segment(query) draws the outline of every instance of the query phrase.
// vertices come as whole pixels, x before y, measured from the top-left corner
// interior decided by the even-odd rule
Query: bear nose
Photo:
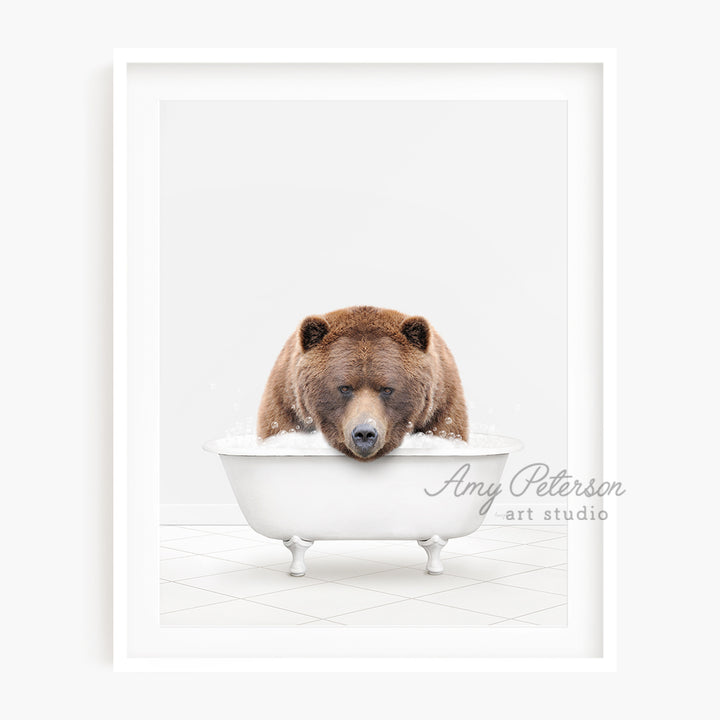
[[[373,447],[377,440],[378,434],[374,427],[369,424],[360,424],[353,429],[352,434],[352,438],[356,445],[363,449],[368,449]]]

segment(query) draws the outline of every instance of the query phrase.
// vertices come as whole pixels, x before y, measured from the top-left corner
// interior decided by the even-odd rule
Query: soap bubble
[[[447,417],[445,420],[446,425],[447,424],[451,424],[453,421],[451,417]]]
[[[313,418],[309,416],[305,418],[304,422],[309,425],[312,424],[313,420]]]
[[[271,424],[271,429],[276,429],[280,426],[279,425],[277,421],[273,421]]]

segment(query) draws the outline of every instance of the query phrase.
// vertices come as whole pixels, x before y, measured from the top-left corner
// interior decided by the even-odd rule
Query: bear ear
[[[404,321],[401,327],[401,332],[411,344],[424,352],[427,351],[430,337],[430,328],[426,319],[418,316],[408,318]]]
[[[329,325],[322,317],[316,316],[309,316],[302,321],[299,332],[299,338],[302,349],[306,352],[319,343],[329,331]]]

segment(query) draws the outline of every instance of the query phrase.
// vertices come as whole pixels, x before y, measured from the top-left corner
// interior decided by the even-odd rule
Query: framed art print
[[[119,670],[612,670],[615,662],[615,522],[622,487],[615,474],[614,54],[603,50],[117,50],[115,58],[115,456],[115,662]]]

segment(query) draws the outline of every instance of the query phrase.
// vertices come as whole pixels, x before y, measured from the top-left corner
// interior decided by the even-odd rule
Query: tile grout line
[[[567,535],[568,529],[568,524],[564,524],[554,525],[549,523],[545,524],[541,523],[533,523],[535,524],[515,525],[511,525],[493,526],[499,528],[503,528],[528,529],[540,532],[545,532],[549,534],[551,533]],[[559,528],[556,530],[549,528]]]
[[[184,553],[187,555],[215,557],[213,555],[206,553],[202,553],[185,550],[179,550],[160,544],[159,549],[171,550],[177,552]],[[242,550],[260,547],[266,545],[263,543],[256,546],[249,546],[241,548],[233,548],[223,551],[217,551],[220,552],[230,552],[238,550]],[[179,556],[175,558],[169,558],[159,559],[160,562],[168,560],[181,559]],[[217,558],[221,560],[225,558]]]
[[[185,610],[194,610],[206,607],[210,607],[227,604],[231,602],[241,601],[254,602],[247,598],[240,598],[232,596],[227,596],[228,600],[219,601],[214,603],[210,603],[205,605],[194,606],[186,608],[180,608],[176,610],[161,612],[160,615],[162,616],[184,611]],[[309,622],[316,620],[325,620],[325,618],[314,616],[307,613],[275,607],[268,604],[258,603],[252,603],[254,604],[279,610],[304,616],[312,619]],[[239,627],[239,625],[232,625],[235,627]],[[298,623],[298,625],[304,624],[306,623]]]
[[[450,605],[444,603],[434,602],[428,598],[441,593],[451,591],[455,589],[464,589],[474,585],[493,584],[492,581],[475,581],[465,585],[424,595],[408,597],[385,591],[373,590],[369,592],[379,592],[399,598],[398,599],[381,605],[373,606],[365,609],[373,609],[376,607],[383,607],[410,600],[416,600],[438,606],[449,607],[456,609],[494,617],[498,617],[500,621],[517,619],[517,617],[508,617],[498,616],[491,613]],[[253,598],[261,598],[268,595],[288,592],[291,590],[283,590],[276,593],[265,593],[245,598],[250,601],[254,601],[260,604],[285,609],[260,600],[253,600]],[[362,611],[363,610],[356,610],[317,619],[328,619],[344,615]],[[337,581],[323,581],[327,584],[337,584],[344,585],[344,583]],[[368,590],[367,588],[361,588],[348,584],[347,587],[352,587],[353,589]],[[513,588],[520,590],[529,590],[525,588]],[[534,612],[539,612],[548,608],[543,608]],[[530,589],[531,592],[545,592],[543,591],[537,591]],[[514,587],[504,585],[501,587]],[[306,588],[312,586],[302,586]]]
[[[524,588],[516,586],[505,585],[494,581],[505,578],[495,578],[497,579],[478,581],[474,584],[481,585],[490,584],[499,585],[504,588],[508,588],[516,590],[526,590],[531,592],[535,592],[548,594],[566,598],[566,603],[560,603],[563,604],[567,604],[567,596],[556,593],[552,593],[547,591],[536,590],[531,588]],[[451,592],[453,589],[440,591],[415,598],[425,600],[428,602],[434,602],[427,599],[434,595],[438,595],[447,592]],[[456,589],[464,589],[470,586],[463,586]],[[514,577],[523,573],[519,573],[512,576],[504,576],[507,577]],[[515,617],[505,619],[516,619],[520,616],[513,616]],[[445,605],[451,607],[456,607],[458,606]],[[444,604],[442,603],[433,603],[436,604]],[[535,612],[539,612],[542,610],[534,611]]]
[[[219,572],[179,579],[186,580],[254,569],[268,569],[274,572],[287,573],[287,570],[273,567],[281,563],[271,563],[260,565],[222,558],[212,555],[200,553],[188,553],[186,557],[168,558],[159,562],[168,562],[185,559],[189,556],[196,557],[205,557],[248,566]],[[481,553],[473,555],[459,555],[447,560],[451,560],[457,557],[470,557],[480,559],[485,559],[495,562],[501,562],[526,566],[531,565],[531,569],[511,573],[487,580],[482,580],[462,575],[445,570],[442,574],[453,577],[473,580],[477,582],[487,582],[548,569],[558,569],[557,566],[535,565],[513,561],[499,560],[495,558],[487,558]],[[314,576],[308,572],[304,577],[325,582],[339,582],[400,569],[416,570],[420,572],[424,563],[418,563],[414,565],[400,565],[353,557],[353,559],[369,561],[384,565],[388,568],[369,573],[365,573],[349,576],[345,578],[325,579]],[[344,557],[340,555],[321,555],[320,557]],[[558,563],[557,565],[568,564],[566,563]],[[173,579],[168,582],[175,582]]]
[[[442,607],[449,607],[455,609],[462,609],[496,617],[500,617],[490,613],[484,612],[480,610],[472,610],[468,608],[458,608],[457,606],[439,602],[428,599],[431,596],[426,596],[422,598],[418,598],[418,600],[434,605]],[[562,606],[568,603],[562,603],[559,605],[554,605],[546,608],[542,608],[523,615],[501,618],[504,620],[519,620],[526,615],[529,615]]]
[[[531,566],[531,568],[487,580],[480,580],[446,571],[444,574],[468,582],[462,585],[421,595],[404,596],[396,593],[362,587],[351,582],[361,578],[402,569],[423,572],[414,565],[400,565],[362,557],[364,550],[356,550],[348,552],[318,552],[315,557],[345,557],[386,566],[385,569],[350,576],[346,578],[325,579],[307,575],[307,579],[316,582],[305,583],[299,587],[264,592],[249,596],[238,596],[194,586],[187,581],[253,569],[265,569],[284,574],[288,571],[273,566],[282,563],[271,563],[258,565],[237,560],[230,560],[216,554],[202,553],[168,547],[161,544],[165,541],[160,540],[161,548],[181,553],[179,557],[163,559],[159,562],[169,562],[173,560],[180,560],[190,557],[204,557],[245,566],[208,574],[166,581],[170,583],[221,595],[228,599],[160,613],[162,615],[225,604],[237,600],[244,600],[258,605],[292,613],[309,618],[308,622],[296,624],[303,625],[317,621],[333,622],[332,618],[339,618],[353,613],[385,607],[412,600],[435,606],[448,607],[458,610],[499,618],[497,623],[491,623],[488,627],[507,621],[515,620],[527,623],[533,628],[539,625],[521,619],[537,612],[541,612],[566,605],[568,602],[509,618],[466,608],[460,608],[435,601],[429,598],[448,591],[464,589],[469,587],[488,583],[505,588],[535,592],[542,592],[559,597],[566,597],[559,593],[531,588],[526,588],[504,584],[502,580],[547,569],[559,569],[557,565],[567,564],[567,560],[554,566],[542,565],[503,560],[492,557],[488,557],[486,553],[498,552],[522,546],[532,546],[560,538],[551,538],[522,543],[516,543],[473,536],[468,537],[476,539],[507,543],[504,548],[476,553],[454,553],[452,557],[470,557],[511,564]],[[357,590],[383,593],[398,599],[383,604],[323,617],[276,606],[260,599],[269,595],[278,594],[307,587],[330,584]],[[237,552],[241,555],[243,550],[256,550],[260,547],[277,547],[273,542],[258,541],[253,538],[243,538],[227,533],[194,531],[199,534],[181,538],[176,538],[164,542],[212,536],[223,537],[246,540],[252,544],[239,548],[233,548],[217,553],[230,552]],[[372,550],[394,547],[404,546],[405,541],[389,541],[384,545],[377,545],[365,549]],[[559,548],[542,548],[552,550],[563,551]],[[337,626],[346,626],[338,621]]]
[[[364,590],[370,590],[374,592],[380,592],[394,595],[398,595],[398,593],[392,593],[385,590],[376,590],[371,588],[367,588],[349,583],[347,580],[356,580],[361,577],[366,577],[364,576],[355,576],[353,577],[334,581],[334,582],[354,588]],[[435,592],[443,592],[467,587],[471,585],[480,584],[484,581],[480,581],[460,576],[451,576],[463,580],[469,580],[468,584],[459,585],[455,587]],[[401,596],[399,597],[403,597],[406,599],[417,599],[423,597],[424,595]],[[435,594],[433,593],[425,593],[428,594]]]
[[[424,595],[410,596],[407,599],[416,599],[443,592],[448,592],[457,589],[465,588],[471,585],[491,583],[497,584],[501,584],[505,587],[511,587],[520,590],[535,590],[532,588],[525,588],[517,586],[505,585],[496,581],[521,575],[536,572],[547,568],[539,567],[534,569],[483,580],[454,574],[444,571],[442,575],[470,581],[468,583],[444,590],[438,590]],[[346,584],[351,587],[356,587],[360,589],[368,589],[361,586],[353,585],[346,581],[353,580],[375,574],[382,574],[379,572],[364,575],[354,576],[333,581],[342,584]],[[397,569],[416,569],[414,568],[398,567]],[[384,590],[372,590],[378,592],[388,592]],[[536,591],[539,592],[547,592],[545,591]],[[388,571],[380,571],[384,573]]]
[[[553,606],[521,615],[514,616],[512,619],[520,620],[524,617],[537,613],[542,612],[560,607],[564,607],[568,605],[566,601],[565,603],[561,603]]]
[[[492,557],[485,557],[486,553],[502,551],[513,548],[504,548],[501,550],[493,550],[474,553],[457,553],[450,557],[444,559],[448,560],[452,560],[458,557],[482,557],[485,559],[497,562],[504,562],[509,564],[530,565],[538,569],[547,568],[556,566],[544,565],[536,565],[532,563],[506,560],[502,560]],[[166,549],[184,553],[190,556],[197,556],[225,560],[226,558],[218,557],[219,553],[256,549],[267,545],[264,543],[243,548],[230,549],[225,551],[218,551],[214,554],[208,553],[201,553],[183,550],[183,551],[161,545],[160,549]],[[364,560],[371,562],[377,562],[381,564],[392,564],[370,559],[346,553],[325,553],[314,554],[315,557],[352,557],[353,559]],[[423,565],[423,562],[419,562],[412,565],[393,565],[396,567],[401,567],[414,568],[418,565]],[[160,562],[183,559],[182,557],[161,559]],[[254,567],[268,567],[281,563],[270,563],[266,565],[254,565]],[[250,564],[235,560],[226,560],[230,562],[239,562],[242,564]],[[518,547],[524,544],[519,544],[512,547]],[[556,565],[565,564],[565,563],[556,563]]]
[[[447,605],[443,605],[440,603],[435,603],[431,601],[424,599],[428,596],[423,596],[425,597],[415,598],[419,601],[433,606],[452,607],[453,609],[462,610],[478,614],[486,615],[492,617],[497,617],[500,621],[509,620],[515,618],[509,618],[495,615],[494,613],[489,613],[469,608],[462,608],[455,606]],[[483,584],[482,582],[477,584]]]
[[[222,604],[229,601],[225,600],[218,600],[220,601],[205,603],[200,605],[196,605],[185,608],[180,608],[176,610],[166,611],[159,611],[160,616],[181,610],[186,609],[196,609],[202,607],[208,607],[213,605]],[[187,587],[191,587],[193,589],[198,589],[202,590],[202,588],[197,588],[193,586],[184,585],[183,583],[172,581],[168,581],[170,582],[164,584],[175,584]],[[224,596],[229,598],[229,600],[236,599],[234,600],[240,599],[229,596],[223,593],[216,593]],[[212,592],[211,590],[206,592]]]
[[[312,555],[321,556],[329,555],[338,556],[357,556],[367,551],[381,550],[387,547],[403,546],[404,541],[395,542],[389,541],[390,545],[369,547],[364,550],[353,550],[340,552],[323,550],[319,547],[312,551]],[[550,540],[538,540],[530,542],[511,542],[495,540],[492,541],[504,543],[506,547],[474,552],[449,551],[454,556],[463,555],[461,556],[478,555],[489,553],[500,552],[524,546],[534,545],[541,542],[546,542]],[[217,553],[229,552],[260,547],[280,547],[273,541],[248,539],[246,539],[253,544],[242,547],[219,551]],[[208,555],[211,553],[200,553],[187,550],[179,550],[163,543],[184,540],[193,540],[193,536],[186,538],[176,538],[168,540],[160,540],[160,548],[199,555]],[[207,533],[201,537],[215,536],[242,539],[236,536]],[[540,548],[544,549],[555,550],[562,552],[562,548]],[[450,548],[451,539],[446,547]],[[518,561],[505,561],[509,563]],[[467,538],[474,539],[471,535]],[[460,539],[468,539],[464,537]]]
[[[493,627],[493,626],[501,624],[502,622],[515,621],[520,622],[530,627],[542,627],[534,623],[527,621],[521,621],[516,619],[518,618],[507,618],[507,619],[498,623],[494,623],[488,626],[489,627]],[[537,611],[540,612],[542,611]]]
[[[246,601],[265,608],[271,608],[275,609],[294,613],[302,615],[311,619],[308,622],[315,620],[328,620],[328,618],[319,616],[315,616],[308,613],[296,610],[291,610],[266,603],[260,602],[250,598],[247,598]],[[300,625],[305,623],[297,623]]]
[[[223,605],[238,599],[239,598],[229,598],[226,600],[218,601],[216,602],[202,605],[192,606],[185,608],[179,608],[174,610],[166,611],[160,611],[160,616],[170,615],[171,614],[188,610],[192,610],[199,609],[205,607],[211,607],[217,605]]]
[[[319,581],[310,585],[304,585],[300,587],[283,590],[266,592],[251,596],[245,599],[261,597],[268,595],[295,591],[307,587],[316,586],[319,584],[334,584],[341,585],[340,582],[333,580],[319,580]],[[354,586],[343,586],[346,587],[351,587],[354,589],[366,590],[368,592],[375,592],[393,596],[393,597],[397,597],[403,600],[409,599],[403,596],[388,592],[368,590],[364,588],[358,588]]]
[[[258,602],[250,598],[241,598],[256,605],[264,607],[271,607],[274,609],[285,611],[302,615],[311,619],[309,622],[316,620],[327,620],[327,618],[318,616],[312,615],[308,613],[296,610],[289,610],[289,609],[271,605],[267,603]],[[298,623],[298,625],[305,624],[307,623]]]
[[[270,591],[247,596],[235,596],[225,592],[213,590],[209,590],[192,585],[186,582],[176,581],[179,584],[196,589],[203,590],[207,592],[215,592],[222,595],[236,599],[244,599],[249,600],[250,598],[257,597],[264,595],[272,594],[276,592],[286,592],[316,585],[321,584],[324,582],[315,578],[308,578],[315,581],[308,584],[304,584],[298,587],[282,590]]]
[[[540,570],[548,569],[548,566],[532,566],[531,569],[516,572],[512,572],[506,575],[497,576],[497,577],[485,580],[475,579],[479,582],[489,582],[493,580],[497,580],[502,578],[511,577],[528,573],[536,572]],[[450,575],[457,577],[466,577],[468,576],[457,575],[447,571],[448,570],[444,570],[442,574]],[[524,563],[525,566],[530,564],[528,563]],[[523,563],[514,563],[517,564],[523,564]],[[476,555],[471,557],[477,557]]]
[[[492,582],[512,577],[516,577],[520,575],[528,574],[538,572],[542,570],[557,570],[563,573],[563,570],[559,570],[556,566],[537,566],[532,569],[506,575],[498,576],[498,577],[487,580],[487,582]]]
[[[565,538],[555,538],[550,540],[539,540],[527,543],[524,545],[532,546],[536,546],[542,549],[547,549],[552,550],[563,551],[567,552],[567,547],[563,548],[546,547],[540,543],[546,543],[561,539],[567,539]]]
[[[499,578],[495,580],[486,581],[491,584],[499,585],[506,588],[512,588],[520,590],[529,590],[535,592],[540,592],[567,598],[567,593],[559,593],[547,590],[539,590],[535,588],[527,588],[522,586],[510,585],[498,581],[507,578]],[[517,575],[513,576],[507,576],[510,577],[517,577]]]
[[[212,555],[197,553],[188,553],[187,557],[169,558],[159,561],[162,562],[168,562],[185,559],[190,556],[195,557],[205,557],[211,559],[217,559],[238,564],[248,566],[231,570],[177,579],[180,580],[189,580],[204,577],[210,577],[217,575],[254,569],[265,569],[285,574],[289,574],[287,569],[274,568],[281,563],[270,563],[263,565],[259,565],[237,561],[232,561]],[[364,574],[349,576],[348,578],[326,579],[320,578],[307,573],[303,576],[321,582],[335,582],[342,579],[351,579],[365,575],[375,574],[392,570],[401,569],[416,569],[410,566],[395,565],[390,563],[383,563],[379,561],[368,560],[366,561],[388,566],[387,568]],[[326,555],[317,556],[323,558],[332,557],[340,557],[342,556]],[[160,577],[160,579],[169,582],[176,582],[176,580],[170,580]],[[351,558],[360,560],[365,558]],[[288,567],[290,562],[288,558]]]
[[[491,557],[487,557],[486,559],[518,564],[532,565],[534,563],[514,561],[508,560],[502,560],[499,558]],[[507,549],[486,551],[483,553],[477,553],[473,556],[477,556],[481,555],[486,556],[490,553],[504,552],[505,550],[509,550],[514,548],[505,548]],[[567,557],[567,551],[557,549],[547,548],[540,548],[545,549],[554,550],[558,552],[564,552]],[[540,565],[536,567],[549,567],[546,565]],[[528,547],[528,545],[523,544],[522,547]],[[561,562],[556,564],[562,564]]]
[[[187,577],[171,579],[162,577],[159,579],[168,582],[178,582],[180,581],[197,579],[219,575],[229,574],[235,572],[239,572],[244,570],[255,569],[251,566],[244,567],[240,567],[228,570],[219,571],[201,575],[195,575]],[[234,563],[238,565],[242,563]],[[176,559],[182,559],[181,557]]]

